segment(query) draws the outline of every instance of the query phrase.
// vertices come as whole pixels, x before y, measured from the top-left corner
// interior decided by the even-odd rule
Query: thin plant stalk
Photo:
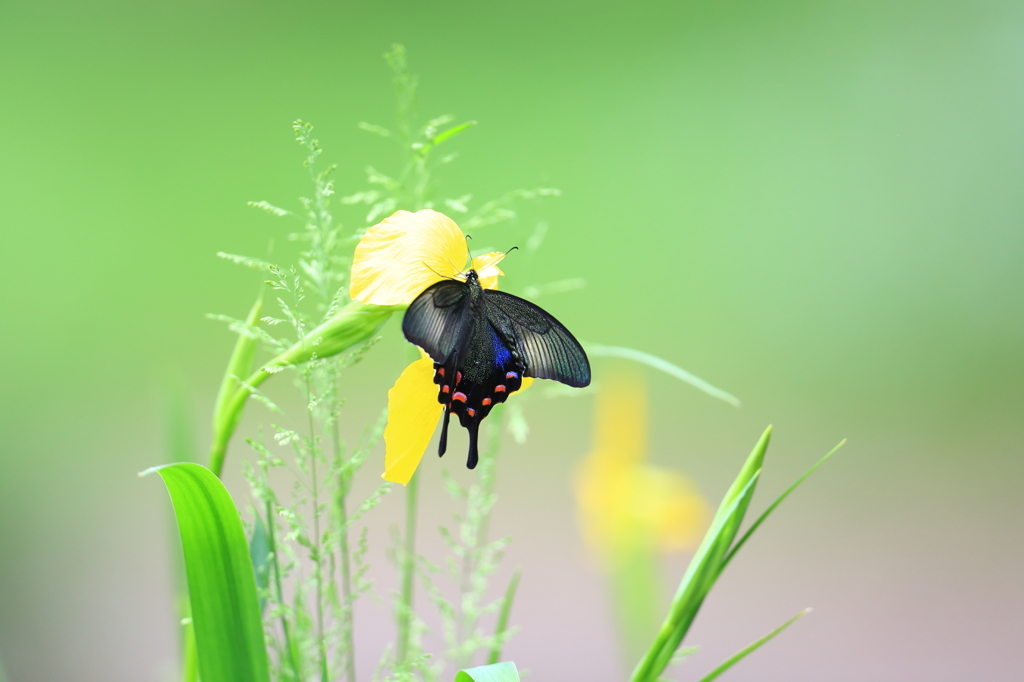
[[[340,530],[338,539],[339,545],[342,599],[341,613],[343,646],[347,653],[346,657],[345,672],[347,682],[356,682],[354,636],[354,622],[351,575],[351,558],[348,540],[348,517],[346,503],[349,485],[343,465],[338,468],[336,500],[336,504]],[[333,433],[335,461],[341,463],[340,453],[341,449],[336,418]]]
[[[401,590],[398,612],[398,640],[396,650],[396,667],[400,667],[406,663],[409,654],[415,586],[415,542],[419,479],[420,475],[415,473],[406,487],[406,502],[405,537],[400,562]]]
[[[496,624],[494,644],[490,653],[487,664],[492,665],[498,663],[501,657],[505,635],[508,629],[508,623],[510,616],[511,608],[518,586],[521,576],[521,570],[516,570],[510,581],[503,599],[500,613]]]
[[[338,311],[329,319],[308,332],[299,341],[248,376],[218,410],[215,417],[214,432],[207,467],[220,477],[226,455],[228,444],[241,418],[247,399],[262,383],[282,369],[304,363],[316,357],[323,358],[332,356],[354,347],[372,337],[400,306],[378,306],[352,301]]]
[[[710,673],[700,680],[700,682],[711,682],[742,659],[779,634],[803,616],[811,612],[812,608],[807,608],[798,613],[798,614],[765,636],[759,639],[736,654],[732,656]]]
[[[308,423],[310,433],[310,470],[313,513],[314,539],[312,545],[315,588],[316,592],[316,622],[321,682],[328,682],[329,678],[326,645],[324,634],[323,595],[323,575],[321,557],[320,513],[318,479],[317,474],[317,454],[316,435],[313,411],[313,396],[307,369],[305,376]]]
[[[197,655],[194,628],[190,620],[183,628],[182,675],[183,682],[198,682],[198,659]]]
[[[279,564],[275,535],[276,523],[273,516],[274,512],[272,499],[268,495],[265,511],[267,518],[267,531],[271,560],[271,565],[274,577],[277,601],[281,608],[280,622],[285,645],[291,666],[291,672],[295,680],[301,679],[296,650],[292,641],[288,621],[283,609],[284,602],[282,580]]]
[[[456,639],[460,646],[470,637],[479,617],[479,613],[475,604],[470,612],[467,612],[467,596],[473,593],[473,579],[478,570],[482,551],[487,541],[492,505],[491,497],[495,483],[496,460],[500,449],[500,427],[495,428],[491,425],[487,456],[480,466],[479,482],[475,493],[477,501],[484,511],[477,516],[473,512],[473,502],[474,492],[472,487],[468,493],[469,508],[466,517],[466,522],[475,523],[476,527],[472,531],[472,544],[465,548],[459,582],[458,618],[456,622]],[[472,651],[462,651],[462,659],[456,661],[459,668],[471,665]],[[499,409],[498,414],[494,416],[497,424],[503,423],[504,409]]]

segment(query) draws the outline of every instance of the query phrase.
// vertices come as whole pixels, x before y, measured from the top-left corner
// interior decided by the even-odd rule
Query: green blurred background
[[[689,639],[705,648],[677,676],[692,679],[809,604],[816,612],[728,674],[732,680],[1016,680],[1024,669],[1022,426],[1024,418],[1024,5],[1018,2],[458,2],[7,2],[0,5],[0,310],[0,654],[11,680],[161,680],[174,671],[176,647],[169,550],[173,527],[159,482],[134,474],[165,459],[167,405],[186,404],[200,445],[209,437],[208,416],[232,337],[204,313],[245,314],[259,278],[214,257],[219,250],[263,256],[271,239],[286,253],[284,225],[245,206],[254,198],[293,208],[307,185],[289,126],[295,117],[313,122],[345,194],[362,189],[366,163],[392,169],[397,156],[384,141],[355,129],[359,120],[391,124],[394,104],[382,54],[392,42],[404,42],[421,81],[421,112],[481,121],[453,144],[462,157],[442,175],[441,195],[488,199],[515,187],[554,186],[565,192],[494,236],[496,247],[520,243],[542,217],[552,230],[537,258],[509,257],[509,288],[572,277],[586,278],[587,289],[538,300],[584,340],[639,348],[676,362],[745,401],[735,410],[667,377],[652,375],[652,458],[692,475],[705,495],[716,500],[766,423],[777,428],[760,504],[844,436],[851,443],[774,517],[714,590]],[[526,569],[513,621],[522,627],[507,653],[541,680],[622,680],[602,575],[578,538],[570,486],[571,472],[589,447],[591,398],[544,403],[540,393],[526,404],[533,431],[527,447],[511,447],[503,462],[496,532],[516,537],[505,566]],[[383,345],[351,375],[349,420],[355,429],[379,410],[405,356],[394,322]],[[390,636],[386,605],[361,614],[364,671]],[[429,456],[424,529],[449,513]],[[390,496],[371,538],[381,548],[402,499]],[[237,442],[228,466],[232,492],[244,496]],[[685,565],[681,556],[666,566],[666,591]],[[359,227],[359,212],[338,211],[346,225]],[[251,409],[244,429],[270,418]],[[382,565],[380,593],[392,589]]]

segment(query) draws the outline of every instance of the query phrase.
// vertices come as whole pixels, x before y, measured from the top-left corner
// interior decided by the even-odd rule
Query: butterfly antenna
[[[460,281],[455,278],[444,275],[440,273],[433,269],[430,265],[425,262],[421,263],[428,269],[436,275],[441,278],[456,281]],[[454,268],[457,270],[459,268]]]
[[[520,248],[517,246],[513,246],[505,252],[504,253],[505,257],[506,256],[513,251],[517,250]]]
[[[472,236],[467,234],[463,236],[465,236],[467,251],[470,258],[470,268],[472,268],[472,252],[470,248],[470,240],[472,240]],[[464,277],[466,273],[460,270],[460,272]]]

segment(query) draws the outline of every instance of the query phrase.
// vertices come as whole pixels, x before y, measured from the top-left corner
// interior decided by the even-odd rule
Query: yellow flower
[[[576,471],[575,490],[585,539],[613,569],[635,552],[676,551],[694,546],[700,539],[710,518],[710,508],[690,480],[679,473],[647,463],[647,403],[646,386],[635,377],[615,377],[603,383],[597,398],[593,450]]]
[[[350,298],[366,303],[385,306],[408,305],[430,285],[447,278],[462,278],[465,270],[472,269],[477,272],[483,288],[496,290],[499,276],[504,274],[497,266],[506,254],[495,251],[475,258],[466,266],[469,256],[466,238],[455,222],[443,214],[429,209],[416,212],[399,211],[367,231],[355,249],[351,275]],[[434,362],[423,352],[422,357],[406,367],[388,394],[388,423],[385,429],[385,470],[381,478],[406,485],[412,477],[435,430],[444,408],[437,398],[438,387],[434,382]],[[533,379],[523,378],[521,390],[525,389]]]
[[[469,256],[466,238],[455,222],[443,214],[429,209],[413,212],[400,210],[367,231],[355,249],[350,282],[350,297],[361,302],[384,306],[408,305],[429,286],[441,280],[462,275]],[[498,276],[504,274],[497,266],[506,254],[499,252],[492,252],[473,259],[468,269],[476,270],[484,289],[497,289]]]

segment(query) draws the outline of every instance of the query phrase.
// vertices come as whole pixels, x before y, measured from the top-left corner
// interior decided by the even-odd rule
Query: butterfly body
[[[434,383],[438,385],[438,401],[445,406],[439,454],[443,455],[447,447],[447,434],[450,416],[453,411],[470,434],[470,445],[467,465],[471,470],[478,462],[478,431],[480,423],[494,407],[520,388],[524,377],[548,378],[579,388],[590,384],[590,367],[585,352],[569,331],[548,313],[530,302],[503,292],[482,289],[476,272],[470,269],[465,281],[449,279],[434,284],[417,297],[410,306],[403,320],[403,331],[407,339],[424,349],[435,362]]]

